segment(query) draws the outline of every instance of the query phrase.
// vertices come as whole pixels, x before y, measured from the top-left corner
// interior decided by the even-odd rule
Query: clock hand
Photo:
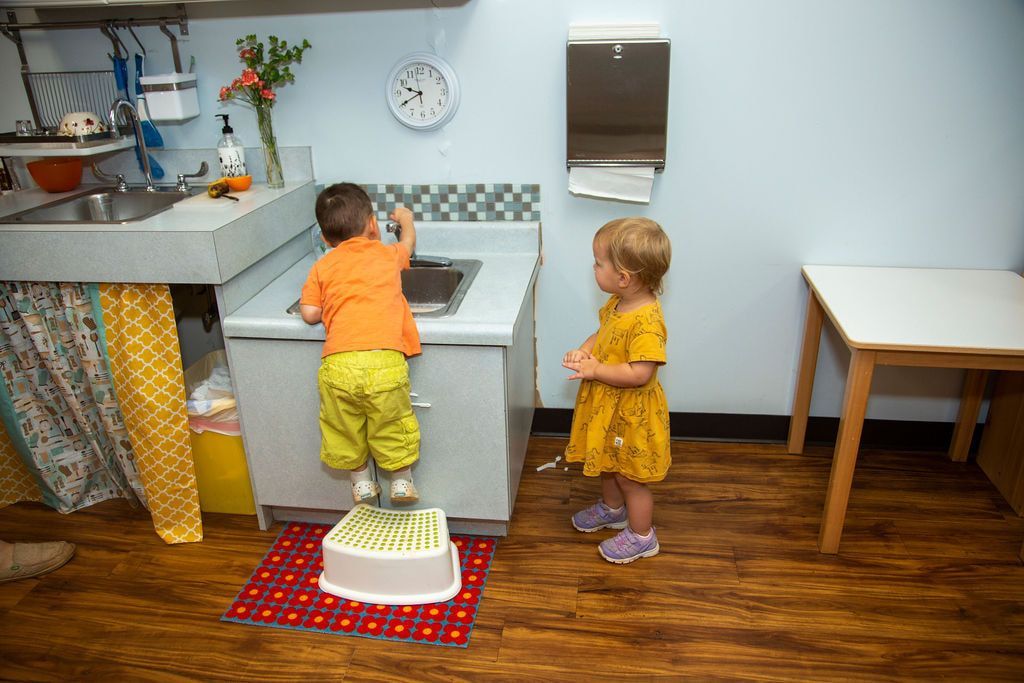
[[[403,86],[407,91],[416,93],[418,96],[422,96],[422,92],[418,90],[415,90],[407,86]]]
[[[413,95],[413,96],[405,100],[398,105],[402,107],[417,97],[419,95]]]
[[[421,106],[423,105],[423,101],[422,96],[423,94],[421,89],[416,91],[418,92],[418,95],[420,99]],[[417,75],[415,76],[417,84],[417,88],[421,88],[420,81],[417,73]]]

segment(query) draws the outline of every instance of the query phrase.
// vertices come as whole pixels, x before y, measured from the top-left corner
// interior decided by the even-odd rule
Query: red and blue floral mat
[[[331,525],[287,522],[279,537],[221,619],[228,622],[399,641],[419,642],[452,647],[467,647],[483,592],[497,540],[492,537],[464,536],[452,535],[451,539],[458,549],[462,574],[462,588],[453,599],[443,603],[406,606],[377,605],[346,600],[319,590],[318,581],[322,568],[322,537],[332,529]]]

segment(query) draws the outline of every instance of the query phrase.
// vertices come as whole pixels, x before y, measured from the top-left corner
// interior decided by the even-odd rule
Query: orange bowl
[[[235,192],[239,192],[247,190],[251,185],[253,180],[251,175],[244,175],[246,176],[230,177],[226,177],[223,179],[228,185],[230,189]]]
[[[35,182],[45,191],[53,193],[70,191],[80,184],[82,176],[82,162],[80,158],[61,158],[46,158],[25,164]]]

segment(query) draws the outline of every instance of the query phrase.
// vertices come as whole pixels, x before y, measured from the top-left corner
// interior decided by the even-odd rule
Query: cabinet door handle
[[[430,408],[432,404],[425,402],[413,402],[410,404],[414,407],[425,408]]]

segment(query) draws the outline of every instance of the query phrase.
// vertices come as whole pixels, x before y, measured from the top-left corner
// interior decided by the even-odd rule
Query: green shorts
[[[420,439],[419,425],[411,407],[408,365],[403,354],[393,350],[338,352],[323,358],[318,374],[320,402],[320,423],[322,435],[321,460],[333,468],[349,470],[363,466],[371,452],[378,466],[387,471],[402,469],[418,460]]]

